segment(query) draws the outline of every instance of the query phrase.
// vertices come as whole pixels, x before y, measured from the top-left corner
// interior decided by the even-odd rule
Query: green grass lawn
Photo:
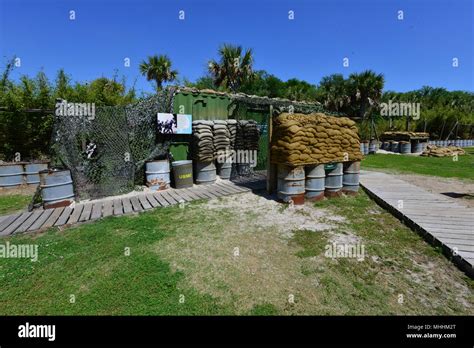
[[[386,171],[390,171],[404,173],[410,173],[446,177],[450,177],[474,180],[474,148],[465,149],[468,155],[458,156],[458,161],[453,161],[453,157],[427,157],[403,155],[392,155],[378,154],[366,156],[361,165],[363,169],[380,169]]]
[[[31,195],[14,194],[12,195],[0,195],[0,215],[5,215],[16,212],[16,211],[25,210],[28,206],[31,200]]]
[[[37,263],[26,259],[0,259],[0,315],[107,315],[211,315],[244,314],[252,315],[295,314],[349,315],[362,314],[474,314],[473,283],[438,251],[371,201],[364,193],[356,198],[350,197],[316,203],[312,209],[322,214],[321,221],[330,213],[344,216],[332,233],[358,236],[366,246],[368,255],[365,261],[326,258],[322,255],[330,237],[330,232],[299,231],[287,239],[280,236],[270,222],[259,224],[268,214],[251,204],[240,214],[228,206],[238,198],[230,197],[218,201],[215,209],[209,209],[205,201],[198,201],[181,208],[176,206],[158,209],[133,216],[112,217],[60,231],[54,228],[42,234],[13,236],[0,241],[18,244],[30,243],[38,245],[39,257]],[[231,255],[236,245],[240,247],[240,256]],[[288,304],[288,293],[294,294],[294,304]]]

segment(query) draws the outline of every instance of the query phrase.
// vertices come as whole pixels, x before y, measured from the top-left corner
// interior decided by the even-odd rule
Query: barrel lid
[[[192,164],[192,160],[178,160],[180,161],[176,161],[172,162],[172,166],[179,166],[181,165]]]
[[[24,165],[29,163],[27,162],[19,161],[21,162],[0,162],[0,166],[5,166],[20,165]]]
[[[42,174],[49,173],[47,174],[52,173],[69,172],[69,169],[63,169],[53,168],[50,168],[39,171],[38,173]]]

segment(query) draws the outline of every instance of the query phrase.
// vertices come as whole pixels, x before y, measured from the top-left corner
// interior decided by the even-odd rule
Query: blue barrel
[[[340,196],[342,192],[343,182],[343,163],[335,163],[331,169],[327,169],[328,165],[326,165],[325,189],[325,196],[330,197],[336,197]]]
[[[358,193],[359,189],[360,162],[361,161],[354,161],[352,162],[345,162],[343,166],[343,192],[350,195],[355,195]]]
[[[229,159],[222,163],[218,162],[217,163],[217,173],[221,179],[227,180],[230,179],[231,175],[232,167],[232,163],[231,159]]]
[[[324,197],[325,185],[325,173],[324,164],[319,164],[321,165],[316,165],[306,166],[305,171],[306,175],[305,188],[305,198],[312,201],[320,200]]]
[[[45,170],[40,172],[39,171],[41,192],[43,201],[43,206],[45,209],[71,205],[74,200],[73,182],[71,176],[70,170]]]
[[[399,142],[399,149],[401,154],[407,154],[411,153],[411,143],[407,141],[403,141]]]
[[[363,153],[364,155],[368,155],[369,153],[369,143],[368,141],[364,141],[363,144]]]
[[[199,185],[206,185],[215,183],[216,179],[216,167],[212,161],[210,162],[204,162],[196,161],[195,164],[195,183]]]
[[[40,180],[39,173],[41,171],[47,170],[49,162],[38,162],[36,163],[26,163],[24,166],[24,173],[26,177],[26,182],[28,185],[32,185],[36,186],[40,184]]]
[[[18,187],[24,183],[24,162],[14,162],[12,163],[4,163],[0,164],[0,188],[14,188]]]
[[[461,146],[461,141],[457,139],[456,141],[455,139],[455,144],[453,145],[457,146]]]
[[[360,142],[360,151],[363,156],[364,154],[364,143],[362,142]]]
[[[164,160],[158,160],[150,161],[146,162],[145,174],[146,176],[146,185],[153,191],[164,190],[170,188],[170,165],[168,159]]]
[[[369,144],[369,154],[375,154],[378,149],[379,145],[378,141],[376,140],[371,140]]]
[[[417,140],[414,141],[413,142],[411,148],[412,153],[420,153],[424,151],[423,144],[427,144]]]
[[[305,172],[304,167],[300,166],[295,167],[283,165],[278,165],[277,174],[278,179],[277,182],[277,192],[278,197],[285,202],[293,201],[294,204],[304,204],[305,184]]]
[[[388,151],[390,151],[390,146],[391,146],[389,141],[385,141],[383,144],[383,150]]]
[[[396,141],[391,141],[390,146],[390,151],[393,152],[398,153],[399,151],[399,143]]]

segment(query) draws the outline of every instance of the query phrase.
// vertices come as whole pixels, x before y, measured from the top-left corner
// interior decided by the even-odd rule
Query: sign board
[[[157,118],[158,132],[165,134],[192,134],[192,115],[188,114],[180,114],[162,113],[158,113]]]

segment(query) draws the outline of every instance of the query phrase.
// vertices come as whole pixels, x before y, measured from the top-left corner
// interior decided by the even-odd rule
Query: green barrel
[[[176,161],[172,162],[173,175],[174,181],[174,185],[176,189],[192,187],[193,185],[193,160],[182,160],[180,161]]]

